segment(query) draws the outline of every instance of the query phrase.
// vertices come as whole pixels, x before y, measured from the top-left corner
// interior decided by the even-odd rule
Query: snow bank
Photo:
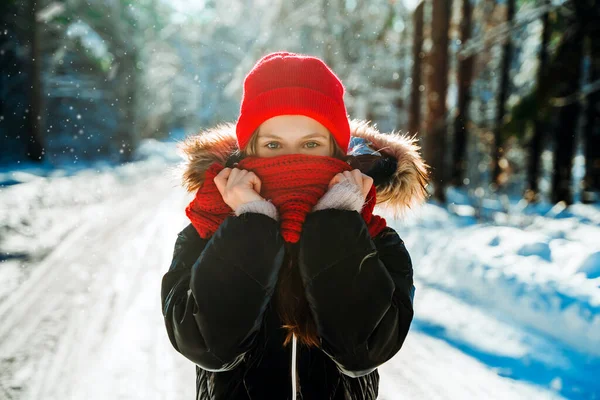
[[[548,335],[580,351],[600,357],[600,226],[595,223],[595,207],[579,206],[578,213],[588,215],[584,220],[575,214],[554,218],[532,215],[527,225],[523,225],[523,219],[519,219],[519,226],[488,224],[474,224],[473,216],[458,217],[435,205],[427,204],[416,216],[394,225],[406,242],[414,262],[416,278],[426,284],[484,308]]]
[[[2,265],[0,280],[6,283],[0,291],[0,300],[14,287],[24,280],[30,271],[27,267],[28,263],[42,258],[58,244],[68,233],[79,225],[83,218],[90,218],[90,210],[100,224],[104,222],[101,215],[93,214],[93,209],[108,199],[124,199],[131,195],[131,191],[142,190],[151,191],[152,182],[161,174],[168,175],[175,188],[179,184],[175,176],[175,163],[181,159],[176,156],[175,142],[159,142],[155,140],[144,140],[135,154],[136,162],[115,165],[105,162],[98,162],[86,164],[79,162],[75,165],[66,165],[57,169],[47,165],[37,165],[25,163],[0,169],[0,261]]]

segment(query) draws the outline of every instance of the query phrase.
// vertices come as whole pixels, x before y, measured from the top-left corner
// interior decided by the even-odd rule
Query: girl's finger
[[[348,181],[349,184],[353,185],[358,186],[357,183],[359,182],[356,182],[354,177],[350,171],[344,171],[343,174],[344,178]]]
[[[241,174],[241,170],[237,169],[238,168],[233,168],[231,171],[231,172],[227,181],[227,188],[230,188],[236,184]]]
[[[336,184],[344,180],[345,178],[343,174],[339,173],[332,178],[328,186],[328,188],[330,188]]]
[[[216,175],[215,179],[217,177],[228,179],[232,171],[232,169],[230,168],[224,168]]]
[[[363,175],[363,193],[365,197],[367,196],[373,184],[373,178],[369,177],[371,176]]]
[[[355,169],[351,171],[351,173],[353,176],[357,184],[360,184],[361,187],[362,185],[364,175],[359,169]]]
[[[231,169],[229,168],[225,168],[219,172],[214,178],[213,180],[217,188],[221,194],[222,196],[229,177],[231,173]]]
[[[351,171],[346,171],[350,181],[353,184],[362,192],[363,184],[363,175],[360,171],[360,170],[356,169]]]
[[[257,175],[252,172],[249,172],[247,176],[247,178],[252,185],[253,189],[254,190],[259,194],[260,194],[261,188],[261,182]]]

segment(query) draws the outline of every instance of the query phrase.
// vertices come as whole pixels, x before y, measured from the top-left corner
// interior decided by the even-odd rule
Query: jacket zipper
[[[293,334],[292,347],[291,369],[292,377],[292,400],[296,400],[297,392],[296,369],[297,346],[297,339],[295,334]]]

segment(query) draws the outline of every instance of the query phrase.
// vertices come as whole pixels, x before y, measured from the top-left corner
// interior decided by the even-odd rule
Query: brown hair
[[[301,278],[298,266],[298,260],[297,247],[285,242],[285,255],[284,262],[280,271],[274,295],[274,303],[279,316],[282,322],[282,328],[286,330],[286,334],[283,346],[287,346],[291,341],[295,333],[299,343],[309,347],[320,347],[316,325],[306,297],[304,285]]]
[[[287,346],[292,340],[294,333],[299,343],[308,347],[320,347],[320,343],[316,325],[306,297],[304,285],[298,267],[298,247],[285,242],[285,258],[278,279],[273,299],[279,316],[282,322],[282,328],[287,331],[283,346]],[[256,129],[244,150],[239,152],[242,157],[255,155],[257,151],[258,133],[259,129]],[[330,138],[333,151],[331,156],[346,161],[349,157],[339,146],[331,133]]]

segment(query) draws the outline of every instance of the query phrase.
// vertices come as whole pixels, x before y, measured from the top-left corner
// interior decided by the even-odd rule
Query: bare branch
[[[473,38],[465,43],[462,48],[458,53],[460,59],[467,58],[484,50],[495,44],[504,42],[508,36],[514,29],[519,28],[539,19],[542,15],[553,11],[564,6],[565,2],[558,4],[553,4],[546,0],[543,4],[530,10],[519,11],[511,23],[503,23],[485,33],[483,37]]]
[[[553,106],[558,107],[563,107],[571,104],[577,101],[583,101],[589,95],[595,92],[600,91],[600,79],[593,82],[589,83],[583,86],[581,90],[568,96],[557,98],[551,98],[549,103]]]

